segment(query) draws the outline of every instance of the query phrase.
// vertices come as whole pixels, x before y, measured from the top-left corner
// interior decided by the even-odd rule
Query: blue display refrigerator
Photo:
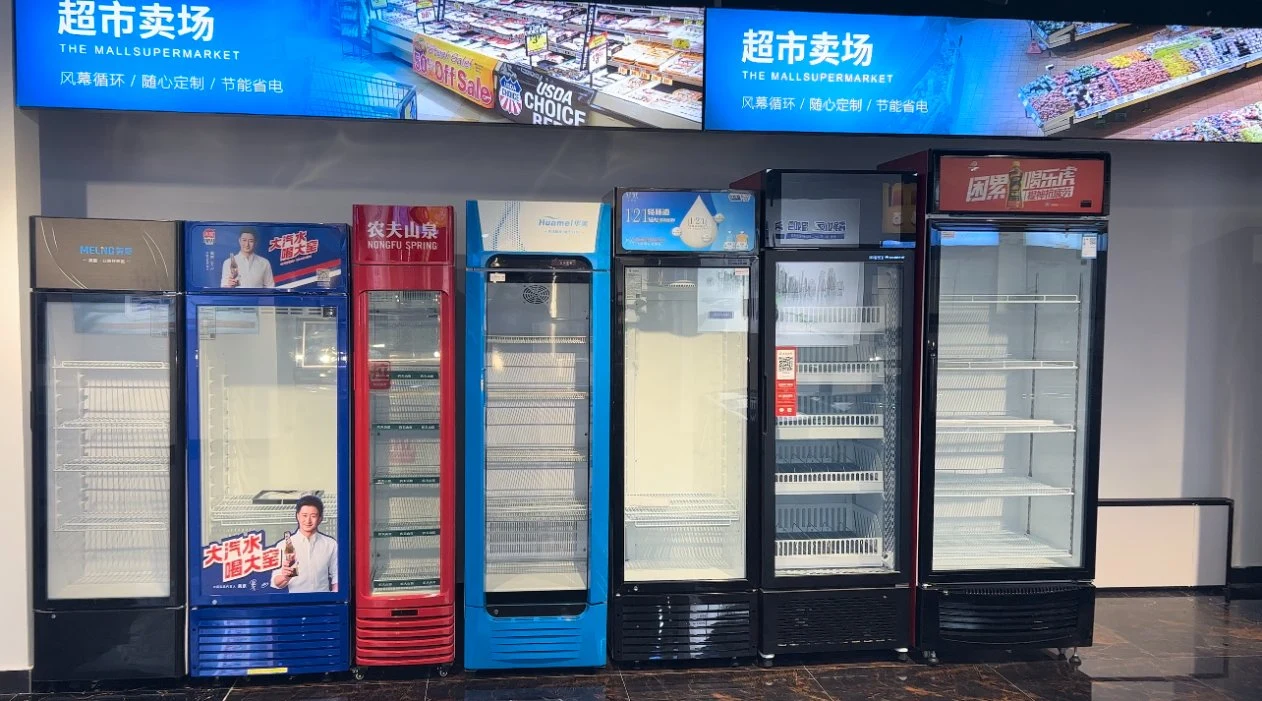
[[[603,666],[606,660],[609,505],[610,222],[608,206],[595,203],[469,201],[467,209],[465,487],[465,595],[464,666],[469,669]]]
[[[349,670],[348,582],[350,577],[348,543],[349,466],[346,269],[346,225],[304,224],[189,223],[185,225],[187,389],[189,584],[189,674],[195,677],[320,673]]]

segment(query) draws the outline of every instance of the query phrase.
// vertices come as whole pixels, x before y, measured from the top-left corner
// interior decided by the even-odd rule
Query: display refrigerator
[[[761,664],[770,665],[775,655],[882,650],[906,654],[910,638],[911,497],[914,435],[913,303],[915,247],[912,209],[904,198],[916,186],[913,174],[866,172],[767,170],[732,184],[761,192],[765,246],[762,264],[762,357],[763,377],[761,622],[759,652]]]
[[[927,151],[890,164],[922,173],[920,234],[929,251],[925,275],[924,381],[920,505],[918,646],[932,663],[940,654],[979,649],[1058,648],[1076,661],[1076,648],[1092,643],[1098,476],[1100,386],[1107,232],[1109,156],[1102,154],[1006,154]]]
[[[349,585],[348,521],[349,466],[346,268],[346,225],[191,222],[185,224],[188,461],[189,673],[193,677],[326,673],[350,669]]]
[[[355,658],[357,677],[369,666],[435,665],[445,677],[455,656],[455,360],[453,285],[453,244],[454,210],[450,207],[355,205],[352,234],[354,484],[355,516]]]
[[[606,660],[609,507],[610,277],[609,208],[601,203],[510,201],[470,201],[467,207],[465,485],[465,572],[464,667],[473,669],[603,666]]]
[[[32,679],[45,683],[180,677],[184,674],[183,481],[182,428],[177,422],[181,386],[179,369],[178,226],[172,222],[34,217],[31,222],[33,349],[34,664]]]
[[[757,648],[758,533],[751,508],[757,504],[758,435],[757,198],[751,191],[618,189],[612,195],[616,252],[614,267],[612,503],[611,514],[612,605],[610,631],[611,657],[620,662],[756,657]]]

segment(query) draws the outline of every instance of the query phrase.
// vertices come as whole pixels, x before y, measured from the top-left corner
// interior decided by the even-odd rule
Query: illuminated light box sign
[[[731,10],[716,9],[707,15],[706,129],[724,130],[1033,137],[1044,136],[1167,140],[1262,141],[1262,31],[1255,29],[1126,26],[1111,24]],[[1231,75],[1222,91],[1187,90]]]
[[[687,129],[701,129],[705,9],[519,0],[509,4],[475,0],[392,0],[388,2],[317,2],[310,0],[16,0],[17,97],[20,107],[35,107],[269,115]]]

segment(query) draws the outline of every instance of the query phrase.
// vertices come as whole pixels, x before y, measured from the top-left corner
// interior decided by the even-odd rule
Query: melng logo
[[[523,107],[523,96],[520,82],[510,75],[503,75],[499,81],[499,105],[502,110],[514,116],[520,115]]]

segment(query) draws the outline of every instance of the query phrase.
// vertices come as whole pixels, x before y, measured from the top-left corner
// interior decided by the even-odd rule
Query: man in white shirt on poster
[[[264,257],[256,254],[257,234],[253,230],[244,229],[239,236],[240,251],[230,256],[224,263],[221,279],[221,286],[227,288],[275,288],[271,262]]]
[[[338,592],[338,546],[336,540],[318,531],[323,515],[324,506],[322,501],[314,495],[305,495],[296,502],[297,531],[291,535],[289,540],[294,552],[289,555],[283,539],[278,545],[282,551],[281,567],[272,576],[272,587],[279,589],[286,589],[291,593]]]

